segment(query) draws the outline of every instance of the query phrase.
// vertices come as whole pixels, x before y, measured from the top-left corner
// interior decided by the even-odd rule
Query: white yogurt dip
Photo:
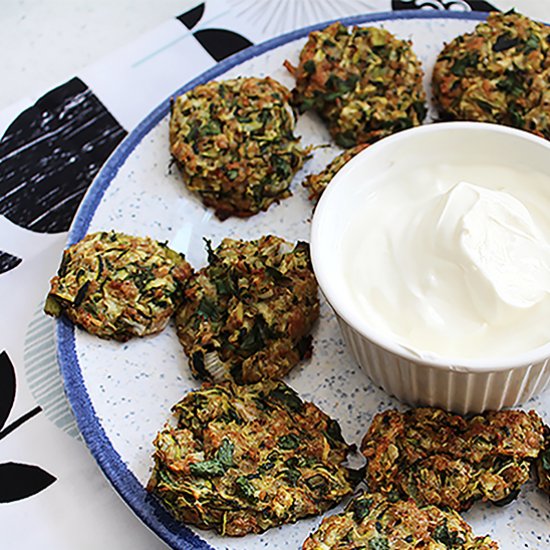
[[[342,267],[349,294],[364,319],[373,327],[420,357],[501,358],[529,350],[550,343],[550,178],[542,173],[481,164],[468,167],[447,165],[403,171],[389,170],[365,196],[358,198],[343,240]]]

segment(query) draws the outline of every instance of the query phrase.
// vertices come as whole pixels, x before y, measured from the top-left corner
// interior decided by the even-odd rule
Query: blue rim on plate
[[[75,326],[62,317],[57,323],[57,344],[58,358],[67,396],[76,418],[78,426],[92,454],[115,489],[141,520],[171,547],[183,550],[213,550],[209,544],[184,525],[174,520],[155,498],[148,493],[115,450],[100,423],[84,383],[75,347]],[[200,84],[213,80],[235,66],[285,44],[303,37],[313,31],[321,29],[335,21],[350,25],[402,19],[463,19],[481,21],[486,19],[487,13],[463,12],[450,12],[405,10],[398,13],[383,12],[337,19],[313,25],[282,35],[246,49],[219,63],[186,84],[171,95],[180,95]],[[69,235],[68,244],[74,244],[85,236],[94,214],[111,182],[125,161],[140,142],[169,112],[170,101],[168,97],[142,121],[123,141],[104,165],[85,196],[74,220]]]

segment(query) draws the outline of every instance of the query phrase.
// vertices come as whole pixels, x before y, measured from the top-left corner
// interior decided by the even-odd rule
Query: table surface
[[[81,69],[136,39],[165,21],[183,12],[193,4],[192,0],[163,0],[157,3],[146,0],[119,0],[115,1],[99,0],[92,2],[80,0],[69,2],[62,0],[6,0],[2,5],[2,16],[0,20],[0,51],[4,52],[1,58],[2,73],[10,78],[4,78],[0,91],[0,110],[26,96],[33,96],[50,88]]]
[[[80,548],[154,549],[167,547],[135,517],[107,482],[79,436],[76,425],[63,398],[63,391],[53,350],[53,323],[45,325],[40,315],[41,300],[47,291],[49,274],[54,272],[67,235],[65,227],[61,225],[42,231],[33,226],[14,223],[2,208],[2,195],[5,191],[0,173],[0,364],[0,402],[5,396],[6,381],[13,382],[13,405],[4,424],[0,410],[0,479],[5,479],[7,463],[17,478],[23,471],[19,464],[31,468],[36,490],[22,482],[15,490],[23,493],[10,498],[0,491],[0,526],[3,548],[73,549]],[[0,136],[21,112],[50,90],[77,75],[92,80],[103,102],[111,109],[118,108],[117,117],[123,128],[121,132],[128,131],[167,95],[162,89],[157,97],[145,98],[136,113],[126,109],[116,92],[116,68],[131,58],[139,57],[170,29],[169,21],[200,3],[192,0],[165,0],[158,2],[143,0],[97,0],[93,2],[54,0],[5,0],[2,5],[0,24],[0,62],[4,76],[0,92]],[[493,0],[492,4],[503,10],[513,7],[535,18],[550,22],[550,0]],[[272,2],[277,0],[207,0],[208,9],[228,17],[241,6]],[[345,14],[390,10],[393,3],[388,0],[348,0]],[[316,8],[317,18],[305,19],[300,26],[340,15],[338,3],[319,0]],[[44,381],[30,375],[33,361],[44,365]],[[262,39],[261,30],[243,27],[240,31],[256,42]],[[314,0],[287,0],[308,6]],[[189,69],[188,80],[200,71],[197,67]],[[177,88],[168,80],[165,84],[167,91]],[[0,145],[0,164],[7,156]],[[447,4],[466,4],[468,0],[458,0]],[[290,24],[280,29],[290,31]]]

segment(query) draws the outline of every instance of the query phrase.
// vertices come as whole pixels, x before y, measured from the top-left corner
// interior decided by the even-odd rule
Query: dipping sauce
[[[377,182],[353,214],[345,235],[343,249],[343,275],[351,297],[365,320],[379,331],[420,357],[502,358],[536,348],[550,341],[550,178],[543,173],[502,166],[481,165],[465,166],[440,165],[404,171],[391,170]]]

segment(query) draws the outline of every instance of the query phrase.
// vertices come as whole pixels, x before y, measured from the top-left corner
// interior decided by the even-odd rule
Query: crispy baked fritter
[[[538,486],[540,489],[550,496],[550,427],[545,425],[544,428],[545,441],[544,446],[536,460],[535,467],[537,476]]]
[[[349,550],[354,549],[391,550],[498,550],[498,545],[487,536],[475,538],[469,525],[455,512],[451,510],[444,511],[433,505],[420,507],[412,500],[390,499],[379,493],[367,493],[355,497],[347,506],[343,513],[325,518],[318,529],[304,543],[303,550]]]
[[[303,402],[291,388],[279,381],[267,381],[243,387],[230,382],[214,385],[206,382],[201,389],[189,394],[172,408],[177,420],[175,427],[167,424],[155,440],[154,469],[147,489],[154,493],[177,520],[207,529],[214,529],[223,535],[242,536],[248,533],[260,533],[271,527],[294,522],[302,518],[319,514],[334,506],[351,493],[358,475],[342,465],[351,449],[343,440],[338,424],[311,403]]]
[[[300,54],[298,67],[293,67],[288,61],[284,64],[296,79],[296,86],[293,92],[293,101],[300,112],[315,110],[327,124],[331,135],[339,146],[349,148],[361,143],[372,143],[383,137],[404,129],[421,124],[426,114],[426,98],[422,83],[423,73],[420,62],[412,50],[410,41],[400,40],[384,29],[373,27],[355,27],[350,31],[341,23],[337,22],[319,31],[312,32]]]
[[[294,175],[301,167],[310,150],[300,147],[298,138],[294,136],[295,117],[290,102],[290,91],[271,77],[261,78],[249,77],[202,84],[178,98],[172,105],[170,124],[170,151],[179,166],[186,186],[192,191],[198,193],[206,206],[214,208],[217,216],[222,220],[230,216],[247,217],[267,208],[273,203],[290,196],[289,186]]]
[[[317,203],[320,197],[330,182],[343,166],[357,154],[367,147],[369,144],[360,144],[345,151],[334,158],[320,173],[308,175],[302,184],[305,188],[309,190],[309,198],[312,202]]]
[[[528,480],[531,463],[538,456],[543,444],[543,423],[534,411],[507,410],[486,413],[469,418],[432,408],[417,408],[403,412],[392,410],[376,415],[362,443],[362,452],[368,460],[366,478],[369,490],[397,497],[410,496],[422,505],[427,504],[446,506],[458,511],[467,510],[475,500],[489,501],[500,505],[508,503],[516,497],[523,483]]]
[[[550,139],[550,28],[517,13],[491,13],[486,22],[478,24],[473,32],[459,36],[446,45],[438,57],[434,68],[432,82],[435,101],[442,118],[500,123],[529,131]]]
[[[134,336],[144,336],[162,331],[182,299],[182,287],[193,271],[183,255],[148,237],[137,237],[111,231],[90,234],[64,251],[62,261],[56,276],[52,277],[50,290],[45,305],[45,312],[56,317],[64,314],[74,323],[90,333],[103,338],[125,341]]]
[[[234,380],[240,383],[249,383],[267,379],[280,378],[289,372],[300,360],[311,355],[311,330],[320,313],[316,281],[311,267],[308,244],[302,242],[292,245],[281,238],[273,236],[264,236],[257,240],[249,241],[226,239],[214,250],[209,247],[209,264],[192,276],[185,290],[185,301],[176,316],[177,334],[189,359],[190,367],[195,377],[215,381]]]

